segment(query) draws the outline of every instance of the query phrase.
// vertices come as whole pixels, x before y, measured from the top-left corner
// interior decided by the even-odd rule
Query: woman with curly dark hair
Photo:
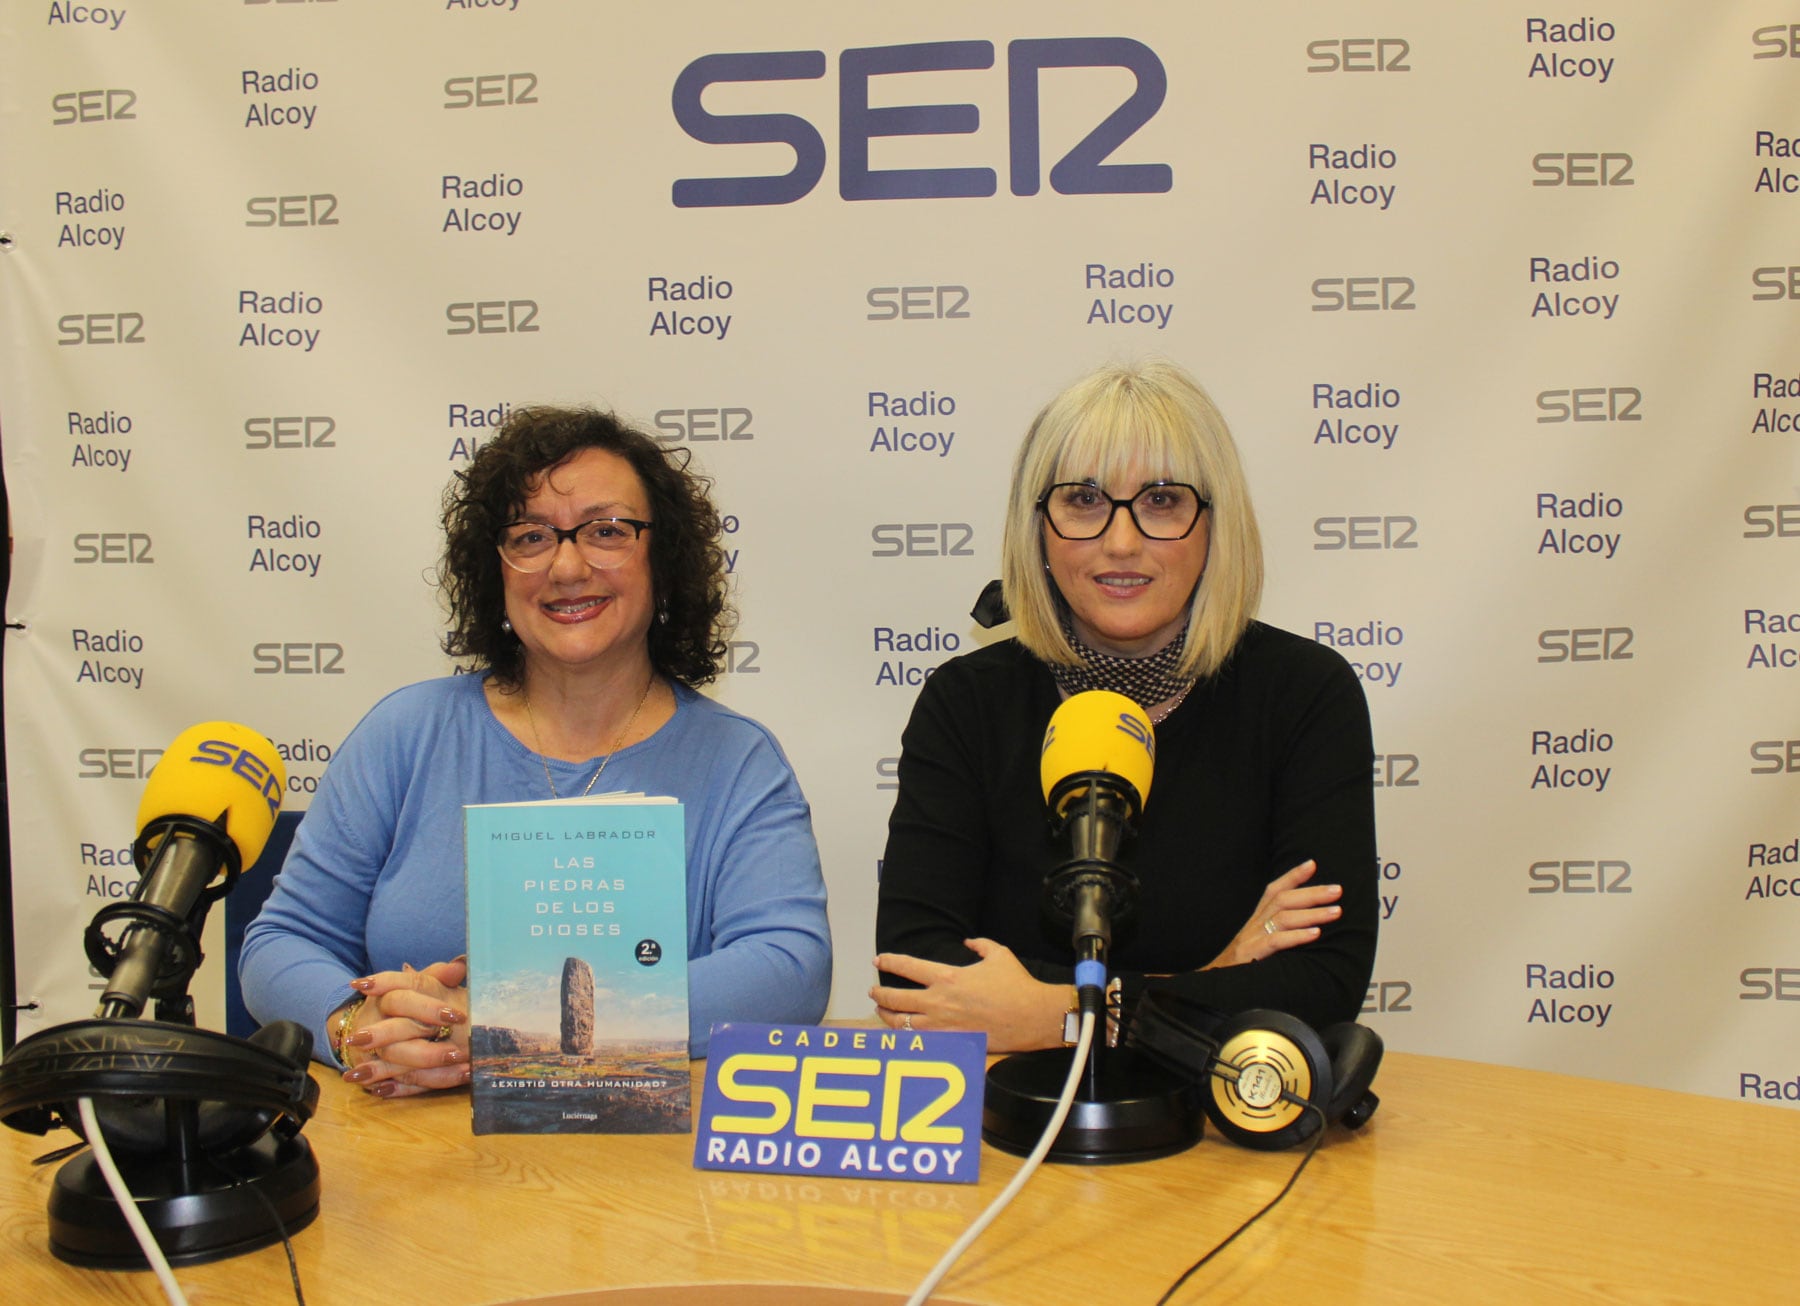
[[[343,1065],[346,1078],[383,1097],[461,1085],[468,1073],[461,806],[628,790],[673,795],[686,811],[690,1052],[703,1057],[715,1020],[816,1021],[824,1012],[832,968],[823,883],[807,804],[781,748],[766,729],[697,693],[719,672],[731,623],[719,518],[704,481],[650,438],[593,409],[526,408],[515,412],[446,491],[440,585],[450,612],[445,651],[470,663],[470,672],[409,686],[379,702],[334,755],[265,909],[247,931],[240,969],[246,1005],[262,1021],[288,1017],[312,1027],[320,1059]]]

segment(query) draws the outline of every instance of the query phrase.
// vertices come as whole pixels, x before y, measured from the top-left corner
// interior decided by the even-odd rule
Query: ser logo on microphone
[[[279,811],[282,795],[282,782],[253,751],[226,740],[208,739],[197,744],[191,762],[223,767],[247,781],[262,794],[269,805],[271,818]]]
[[[1142,746],[1153,761],[1155,754],[1155,742],[1153,733],[1139,716],[1130,712],[1121,712],[1118,717],[1118,728]]]
[[[1151,760],[1155,758],[1155,742],[1153,732],[1136,713],[1122,711],[1118,715],[1116,728],[1140,745]],[[1057,721],[1053,718],[1046,730],[1039,756],[1049,752],[1057,740]]]

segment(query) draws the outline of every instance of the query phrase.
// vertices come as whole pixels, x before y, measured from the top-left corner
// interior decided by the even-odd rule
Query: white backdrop
[[[1270,555],[1265,619],[1334,643],[1363,668],[1376,729],[1385,923],[1366,1016],[1392,1046],[1762,1100],[1800,1101],[1800,740],[1800,24],[1768,3],[1644,4],[1559,16],[1522,4],[1229,5],[677,3],[652,6],[257,0],[97,6],[0,0],[0,412],[14,532],[5,692],[23,1034],[91,1012],[95,990],[78,939],[96,908],[127,891],[134,806],[157,750],[194,720],[240,718],[282,745],[299,808],[341,736],[386,689],[446,670],[429,569],[445,479],[512,403],[595,401],[692,450],[728,512],[742,626],[718,696],[778,731],[813,802],[838,943],[833,1015],[862,1015],[893,757],[920,676],[981,637],[965,613],[993,574],[1009,456],[1036,406],[1102,359],[1166,354],[1207,383],[1242,443]],[[218,1024],[218,965],[202,971],[203,1018]]]

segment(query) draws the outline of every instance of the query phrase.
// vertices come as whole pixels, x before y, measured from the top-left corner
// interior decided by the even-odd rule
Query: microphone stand
[[[1160,1067],[1133,1049],[1107,1046],[1106,963],[1113,923],[1124,920],[1136,906],[1138,878],[1117,861],[1117,850],[1137,811],[1137,795],[1127,782],[1107,772],[1079,772],[1060,781],[1049,796],[1052,810],[1059,813],[1056,836],[1068,835],[1075,855],[1045,878],[1045,895],[1055,911],[1071,920],[1079,1011],[1094,1016],[1095,1030],[1086,1071],[1072,1107],[1047,1156],[1050,1161],[1104,1164],[1152,1159],[1186,1150],[1200,1140],[1204,1119],[1197,1090],[1188,1081]],[[987,1072],[982,1138],[1000,1149],[1024,1156],[1032,1150],[1052,1117],[1068,1072],[1069,1050],[1055,1048],[1015,1054],[997,1061]]]
[[[309,1224],[318,1211],[320,1180],[318,1162],[297,1128],[274,1127],[246,1145],[203,1148],[201,1098],[166,1097],[161,1100],[161,1143],[151,1151],[111,1149],[137,1209],[170,1265],[199,1264],[264,1247]],[[150,1128],[153,1094],[133,1095],[134,1064],[155,1055],[159,1026],[177,1050],[197,1025],[187,985],[200,958],[199,935],[214,894],[194,902],[185,921],[164,907],[133,902],[117,904],[98,913],[87,938],[90,960],[112,981],[92,1024],[69,1026],[94,1041],[93,1069],[83,1072],[61,1109],[65,1120],[74,1118],[74,1099],[91,1095],[103,1137],[111,1114],[120,1109],[136,1117],[132,1131]],[[90,1147],[57,1170],[48,1202],[50,1250],[70,1264],[103,1269],[143,1269],[147,1261]],[[128,921],[124,934],[151,933],[129,956],[104,931],[119,918]],[[146,991],[154,1001],[155,1021],[138,1022]],[[229,1075],[228,1068],[195,1060],[195,1073]],[[174,1051],[174,1058],[195,1058],[194,1052]],[[117,972],[132,972],[123,984]]]
[[[321,1185],[317,1160],[297,1129],[272,1128],[249,1144],[225,1149],[202,1148],[202,1111],[217,1109],[193,1099],[163,1098],[160,1102],[161,1142],[152,1151],[110,1149],[137,1209],[170,1265],[200,1264],[264,1247],[308,1225],[317,1213]],[[89,1268],[119,1270],[145,1269],[148,1264],[91,1148],[69,1159],[56,1173],[48,1200],[49,1247],[58,1260]],[[176,1000],[158,1000],[155,1022],[100,1021],[69,1027],[70,1033],[90,1037],[97,1048],[125,1039],[146,1052],[97,1053],[95,1059],[126,1061],[150,1053],[158,1028],[167,1029],[174,1040],[194,1026],[191,1000],[184,995]],[[157,1098],[130,1096],[131,1070],[121,1067],[83,1073],[97,1083],[91,1095],[103,1136],[109,1132],[109,1114],[119,1108],[138,1114],[132,1130],[154,1128]],[[61,1110],[66,1121],[75,1117],[74,1099],[90,1093],[74,1087]]]

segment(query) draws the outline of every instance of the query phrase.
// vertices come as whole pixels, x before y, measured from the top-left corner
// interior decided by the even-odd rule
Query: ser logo
[[[967,287],[959,285],[890,287],[871,287],[866,294],[866,301],[872,310],[865,316],[871,321],[934,319],[968,319],[971,315],[967,309],[969,294]]]
[[[107,532],[77,534],[74,538],[74,563],[78,565],[95,564],[154,564],[151,535],[142,533]]]
[[[885,790],[896,790],[898,786],[898,770],[899,756],[877,758],[875,766],[876,778],[875,787],[878,791]]]
[[[345,650],[343,644],[332,642],[266,642],[253,645],[253,675],[343,675],[347,672],[342,663]]]
[[[1416,549],[1420,546],[1414,538],[1418,524],[1415,517],[1408,516],[1359,515],[1322,517],[1315,520],[1314,531],[1320,542],[1313,545],[1314,551]]]
[[[1410,55],[1410,42],[1404,38],[1382,37],[1318,39],[1307,44],[1308,73],[1409,72],[1413,69],[1406,61]]]
[[[727,642],[726,651],[725,671],[729,674],[759,674],[764,669],[756,664],[760,654],[760,646],[755,641],[735,640]]]
[[[515,72],[453,77],[446,80],[444,87],[447,98],[443,106],[446,110],[537,104],[538,76],[531,72]]]
[[[1800,967],[1765,967],[1748,967],[1740,972],[1739,1000],[1752,1001],[1800,1001]]]
[[[1614,386],[1546,390],[1538,393],[1535,404],[1541,415],[1536,420],[1538,424],[1613,422],[1635,422],[1644,420],[1638,409],[1643,397],[1640,388],[1629,386]]]
[[[160,748],[86,748],[79,751],[78,779],[113,779],[140,780],[148,777],[157,760],[162,756],[165,750]]]
[[[258,196],[246,201],[246,210],[250,216],[243,225],[252,228],[327,226],[340,225],[336,217],[337,197],[330,193]]]
[[[1409,1013],[1413,1011],[1411,1003],[1413,991],[1412,982],[1400,980],[1371,981],[1367,989],[1364,1001],[1359,1014],[1398,1013]]]
[[[1800,773],[1800,739],[1778,740],[1761,740],[1751,744],[1750,751],[1754,764],[1751,768],[1751,774],[1789,774]]]
[[[876,138],[974,134],[981,128],[980,108],[973,104],[905,103],[906,91],[878,92],[875,98],[902,102],[871,106],[871,80],[911,73],[988,70],[995,65],[995,49],[991,41],[969,40],[848,49],[840,54],[838,88],[839,193],[846,201],[994,196],[998,174],[989,167],[871,168],[870,141]],[[1165,163],[1109,164],[1105,161],[1156,115],[1166,97],[1167,74],[1157,54],[1135,39],[1117,38],[1016,39],[1007,46],[1007,134],[1010,189],[1014,195],[1036,195],[1040,189],[1040,70],[1047,69],[1123,68],[1136,80],[1131,94],[1050,169],[1050,186],[1059,194],[1165,193],[1172,188],[1172,169]],[[672,202],[680,208],[786,204],[810,194],[824,174],[828,150],[819,129],[805,117],[788,113],[718,115],[700,103],[707,90],[717,84],[810,81],[825,77],[828,59],[822,50],[757,53],[715,53],[696,58],[676,77],[671,104],[677,124],[693,139],[709,145],[784,145],[794,152],[794,167],[783,175],[678,179],[672,185]]]
[[[1532,862],[1528,869],[1528,894],[1630,894],[1634,891],[1628,884],[1632,868],[1628,862],[1616,859],[1593,860],[1555,860]]]
[[[1409,788],[1420,787],[1419,773],[1420,759],[1416,754],[1387,754],[1373,756],[1372,781],[1374,788]]]
[[[1783,504],[1753,505],[1746,508],[1743,517],[1747,528],[1743,533],[1743,539],[1790,538],[1800,537],[1800,503]]]
[[[275,449],[336,448],[335,438],[336,422],[332,416],[306,416],[257,417],[245,420],[244,427],[246,438],[245,448],[252,450]]]
[[[871,550],[871,556],[880,558],[906,556],[939,557],[956,557],[973,556],[973,528],[968,523],[885,523],[872,527],[871,536],[877,547]]]
[[[1630,175],[1634,162],[1632,154],[1618,152],[1546,152],[1533,155],[1534,187],[1624,187],[1636,185],[1635,179]]]
[[[751,427],[753,412],[749,408],[724,406],[707,408],[673,408],[658,410],[653,417],[657,439],[665,443],[752,440],[756,436]]]
[[[1569,628],[1547,629],[1540,632],[1537,645],[1546,651],[1538,656],[1538,663],[1589,662],[1630,660],[1635,656],[1631,649],[1635,634],[1631,627],[1610,627],[1606,628]]]
[[[454,302],[446,307],[446,317],[452,325],[446,329],[446,336],[460,336],[475,334],[535,333],[541,330],[535,321],[539,308],[536,301],[527,299]]]
[[[1414,311],[1418,306],[1411,300],[1417,286],[1413,278],[1405,276],[1362,276],[1315,279],[1311,287],[1313,312]]]
[[[1800,265],[1760,267],[1754,270],[1752,280],[1757,290],[1752,296],[1753,301],[1765,301],[1787,299],[1800,300]]]
[[[1800,22],[1760,27],[1753,32],[1752,37],[1756,52],[1752,57],[1757,60],[1788,58],[1800,59]]]
[[[135,106],[137,97],[135,90],[116,88],[105,88],[60,93],[52,97],[53,114],[52,125],[62,125],[136,119]]]
[[[129,344],[146,343],[143,333],[145,322],[143,313],[128,311],[112,313],[67,314],[58,319],[58,346]]]

